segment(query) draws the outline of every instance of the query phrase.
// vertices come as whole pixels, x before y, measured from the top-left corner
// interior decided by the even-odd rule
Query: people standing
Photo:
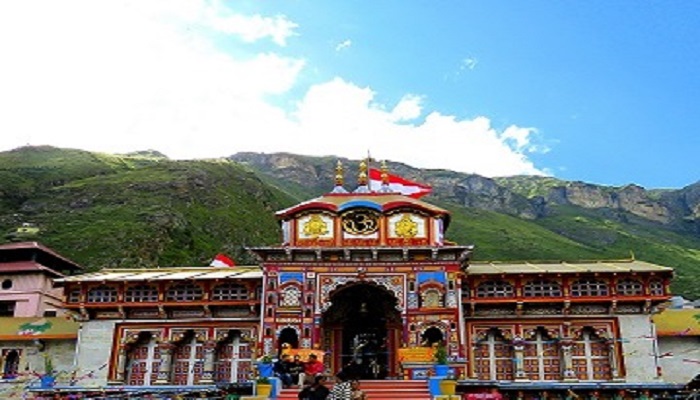
[[[353,400],[352,395],[353,391],[351,382],[346,374],[341,371],[336,376],[336,382],[330,392],[328,399],[331,400]]]
[[[352,400],[367,400],[367,398],[365,392],[360,389],[360,385],[359,380],[355,379],[351,381],[352,396]]]

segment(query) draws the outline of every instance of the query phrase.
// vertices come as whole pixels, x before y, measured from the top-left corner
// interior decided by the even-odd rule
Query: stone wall
[[[624,364],[627,382],[644,382],[657,381],[655,350],[655,342],[652,324],[649,315],[629,315],[618,317]]]
[[[78,374],[82,376],[88,373],[92,373],[92,377],[87,377],[80,382],[80,386],[106,386],[115,326],[115,321],[107,320],[94,320],[92,321],[83,322],[79,337],[78,348],[76,352],[77,364],[79,368]]]
[[[662,368],[662,377],[665,382],[680,383],[688,383],[692,378],[700,373],[700,337],[696,336],[659,337],[659,352],[663,355],[660,359],[660,364]]]

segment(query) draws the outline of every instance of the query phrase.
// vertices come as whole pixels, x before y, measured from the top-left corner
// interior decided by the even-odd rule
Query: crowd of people
[[[341,371],[335,377],[336,381],[329,390],[326,384],[325,367],[315,354],[310,354],[307,361],[302,361],[298,354],[292,358],[289,354],[282,354],[273,367],[274,374],[279,378],[285,388],[296,386],[300,388],[298,400],[367,400],[366,394],[360,388],[359,380],[351,378],[348,374]]]

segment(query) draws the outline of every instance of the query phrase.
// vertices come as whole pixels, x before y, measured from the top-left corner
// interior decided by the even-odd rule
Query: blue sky
[[[700,108],[700,2],[581,1],[577,2],[512,1],[443,1],[321,2],[301,1],[209,2],[201,1],[98,2],[67,1],[0,4],[0,50],[9,61],[0,66],[0,101],[0,151],[31,143],[109,152],[155,148],[174,158],[220,157],[241,151],[276,151],[361,158],[369,149],[373,156],[427,168],[444,168],[485,175],[546,174],[565,179],[612,185],[635,183],[649,188],[681,187],[700,180],[698,118]]]

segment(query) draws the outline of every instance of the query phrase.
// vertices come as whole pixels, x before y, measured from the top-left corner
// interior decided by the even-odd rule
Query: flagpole
[[[371,157],[369,147],[367,150],[367,161],[366,159],[367,166],[368,184],[369,192],[371,193],[373,192],[371,184],[371,179],[369,178],[371,166]]]

